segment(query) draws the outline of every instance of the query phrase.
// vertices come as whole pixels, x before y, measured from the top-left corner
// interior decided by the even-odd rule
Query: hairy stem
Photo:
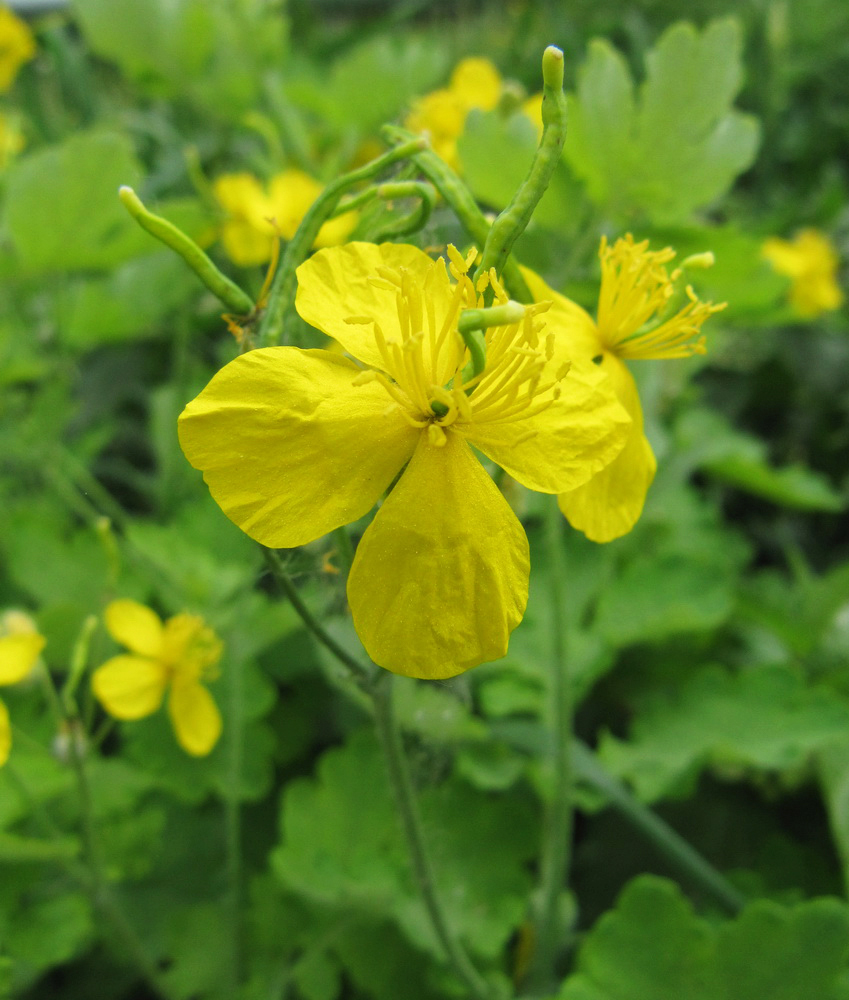
[[[396,723],[392,705],[392,688],[394,677],[386,672],[374,684],[372,693],[375,709],[375,720],[389,775],[390,782],[399,811],[417,882],[435,932],[453,968],[466,984],[471,996],[484,1000],[491,998],[491,991],[474,966],[449,926],[436,890],[433,872],[424,837],[421,819],[400,732]]]
[[[392,706],[392,690],[393,676],[368,661],[368,666],[351,656],[324,628],[302,601],[280,558],[274,550],[263,548],[267,562],[275,578],[310,632],[350,671],[358,685],[369,696],[393,794],[397,804],[412,865],[431,923],[452,967],[476,1000],[493,1000],[492,991],[477,971],[450,927],[437,892],[405,751]],[[350,541],[346,545],[340,535],[348,535],[342,527],[337,533],[341,557],[347,572]]]
[[[602,793],[611,805],[635,828],[644,834],[665,857],[696,886],[709,895],[730,914],[737,914],[746,903],[745,897],[687,841],[650,809],[638,801],[623,784],[608,773],[590,749],[580,741],[575,741],[572,750],[576,774],[579,779]]]
[[[531,987],[544,989],[552,985],[563,932],[560,916],[560,900],[566,884],[570,862],[573,825],[573,789],[574,783],[572,757],[573,727],[572,687],[568,667],[568,640],[565,616],[566,606],[565,581],[566,567],[563,547],[565,522],[554,497],[546,497],[545,535],[549,561],[547,586],[549,602],[550,658],[553,736],[552,743],[553,794],[547,805],[544,819],[540,863],[540,885],[536,918],[536,948],[530,976]]]

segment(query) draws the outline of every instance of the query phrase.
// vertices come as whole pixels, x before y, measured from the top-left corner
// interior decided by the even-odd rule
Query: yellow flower
[[[201,756],[208,754],[219,739],[222,723],[218,708],[203,682],[214,679],[223,647],[220,640],[201,618],[185,613],[177,615],[164,622],[149,608],[132,600],[123,599],[110,602],[105,611],[106,626],[113,638],[127,647],[131,652],[113,657],[95,671],[92,680],[94,693],[109,714],[124,721],[146,717],[158,710],[169,687],[168,711],[179,743],[190,755]]]
[[[473,57],[462,60],[454,70],[448,87],[432,92],[416,101],[405,123],[407,128],[419,134],[426,134],[434,151],[453,168],[458,168],[457,141],[463,131],[466,117],[472,109],[491,110],[497,106],[502,90],[502,80],[496,68],[488,59]]]
[[[772,265],[774,271],[791,278],[790,302],[800,317],[811,318],[824,312],[838,309],[844,301],[843,293],[836,279],[838,260],[834,247],[824,234],[814,229],[806,229],[799,232],[793,240],[789,241],[774,237],[765,240],[762,250],[764,256]]]
[[[34,667],[45,644],[45,639],[37,631],[35,624],[29,616],[20,611],[7,611],[0,620],[0,685],[4,686],[14,684],[24,679]],[[4,703],[0,700],[0,766],[4,765],[8,758],[11,746],[11,729],[8,712]]]
[[[27,25],[5,6],[0,6],[0,94],[8,91],[12,85],[21,65],[34,57],[36,48],[32,33]]]
[[[682,358],[705,351],[704,337],[699,333],[704,320],[725,307],[699,301],[690,286],[686,286],[687,303],[673,315],[649,326],[668,305],[682,271],[678,268],[669,274],[665,266],[676,256],[673,250],[648,251],[648,240],[635,244],[630,233],[611,247],[602,237],[600,252],[602,277],[596,322],[581,307],[551,289],[532,272],[524,272],[535,299],[553,299],[552,313],[567,330],[570,345],[578,357],[592,358],[609,378],[623,406],[633,418],[627,443],[618,456],[586,483],[559,496],[559,506],[571,524],[596,542],[608,542],[630,531],[640,516],[656,467],[655,457],[643,431],[643,415],[636,384],[624,361],[638,359]]]
[[[322,184],[302,171],[290,168],[272,178],[267,190],[257,178],[248,173],[226,174],[217,178],[213,185],[213,193],[228,217],[222,227],[221,238],[228,256],[239,266],[254,266],[270,260],[273,241],[279,236],[288,240],[292,238],[306,213],[322,190]],[[355,212],[348,212],[326,222],[322,227],[315,242],[315,247],[325,247],[341,243],[354,227],[357,217]]]
[[[302,318],[335,339],[361,364],[327,351],[279,347],[255,350],[231,361],[185,409],[179,420],[180,443],[191,464],[202,471],[215,501],[240,528],[267,547],[297,547],[365,515],[404,470],[360,541],[348,582],[348,598],[357,631],[373,661],[393,672],[423,678],[448,677],[505,654],[510,633],[523,617],[528,588],[528,544],[521,525],[469,446],[473,446],[529,488],[554,494],[580,485],[614,458],[623,445],[630,422],[601,373],[590,363],[577,361],[570,370],[561,339],[543,325],[544,305],[528,307],[521,322],[488,329],[485,369],[473,379],[463,372],[469,357],[457,327],[460,311],[481,304],[484,289],[491,282],[498,303],[508,299],[492,273],[475,288],[467,274],[475,251],[465,260],[449,246],[451,278],[443,263],[408,245],[354,243],[320,251],[298,269],[297,308]]]
[[[0,112],[0,170],[4,169],[24,146],[24,139],[16,120]]]

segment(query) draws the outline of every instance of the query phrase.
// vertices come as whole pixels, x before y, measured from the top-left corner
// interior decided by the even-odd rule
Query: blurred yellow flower
[[[498,304],[508,299],[492,272],[474,286],[467,272],[474,259],[449,246],[450,269],[410,245],[354,243],[318,252],[299,268],[296,307],[304,320],[336,339],[359,364],[328,351],[280,347],[253,350],[230,362],[184,410],[178,425],[181,447],[192,465],[202,471],[214,499],[235,524],[266,547],[294,548],[367,514],[398,478],[358,545],[348,582],[348,597],[356,629],[373,661],[390,671],[415,677],[444,679],[505,654],[510,634],[523,616],[528,594],[528,543],[520,522],[475,456],[473,446],[529,488],[555,494],[585,482],[621,451],[630,421],[603,375],[587,360],[570,365],[565,341],[543,317],[545,306],[517,307],[519,320],[487,330],[485,367],[474,377],[465,369],[470,357],[457,326],[461,310],[482,305],[484,292],[491,286]]]
[[[610,246],[603,236],[599,253],[602,273],[597,317],[595,321],[578,305],[554,291],[532,272],[524,272],[535,300],[553,299],[552,314],[568,332],[569,348],[577,357],[593,359],[601,371],[606,372],[622,405],[633,418],[627,443],[616,458],[586,483],[559,496],[559,506],[571,524],[596,542],[608,542],[630,531],[638,519],[656,469],[656,460],[643,431],[643,415],[636,384],[626,365],[625,360],[679,358],[705,352],[705,337],[699,332],[706,319],[726,306],[700,302],[689,285],[685,288],[688,301],[674,315],[645,327],[663,313],[675,293],[681,269],[668,273],[665,265],[676,256],[671,248],[650,252],[647,240],[636,244],[630,234]]]
[[[447,88],[439,89],[416,100],[405,123],[407,128],[416,133],[427,135],[433,150],[455,170],[460,167],[456,143],[463,131],[467,114],[474,109],[489,111],[498,105],[504,88],[502,79],[496,67],[486,58],[472,57],[462,60],[456,67]],[[541,130],[541,95],[537,98],[530,98],[522,108]]]
[[[838,309],[844,301],[844,295],[836,279],[838,257],[832,244],[822,232],[809,228],[801,231],[790,241],[774,237],[765,240],[762,250],[764,256],[771,264],[775,271],[791,279],[790,302],[800,317],[813,318],[824,312]]]
[[[29,26],[5,6],[0,6],[0,93],[6,92],[12,85],[22,64],[32,59],[36,51],[35,41]]]
[[[92,682],[94,692],[108,714],[123,720],[133,720],[145,717],[158,710],[169,687],[168,712],[178,741],[185,751],[195,756],[207,755],[219,739],[222,723],[219,711],[204,682],[215,678],[222,649],[221,641],[200,617],[184,613],[170,618],[165,623],[151,609],[132,600],[120,599],[110,603],[105,610],[105,623],[112,637],[132,652],[111,658],[94,672]]]
[[[221,238],[228,256],[239,266],[259,265],[270,259],[273,241],[279,237],[288,240],[292,238],[306,213],[323,189],[320,183],[301,170],[290,169],[273,176],[267,188],[254,175],[244,172],[219,176],[213,184],[213,193],[226,215],[221,231]],[[354,227],[357,217],[355,212],[348,212],[324,223],[315,242],[316,248],[336,245],[345,239]]]
[[[45,644],[45,639],[38,632],[33,620],[23,612],[9,610],[0,619],[0,686],[4,686],[14,684],[24,679],[34,667]],[[0,767],[4,764],[8,758],[11,746],[11,729],[8,712],[4,703],[0,699]]]
[[[16,121],[11,117],[0,112],[0,170],[4,169],[24,146],[24,139]]]

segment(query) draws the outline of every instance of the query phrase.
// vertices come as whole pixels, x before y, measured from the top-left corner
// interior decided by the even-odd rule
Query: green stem
[[[242,983],[244,946],[242,851],[241,813],[239,795],[242,772],[243,724],[243,687],[242,672],[236,668],[228,670],[229,734],[228,785],[224,801],[227,894],[230,913],[231,935],[230,995],[237,996]]]
[[[169,993],[162,985],[159,975],[127,918],[115,901],[110,887],[104,876],[98,847],[91,794],[84,758],[85,749],[80,745],[75,726],[77,720],[70,720],[69,756],[77,782],[81,814],[84,850],[89,876],[89,889],[94,906],[99,910],[106,923],[122,942],[138,972],[155,993],[167,1000]]]
[[[195,273],[209,290],[230,310],[239,315],[247,315],[253,312],[255,305],[247,294],[219,270],[205,252],[188,236],[167,220],[150,212],[144,205],[130,186],[122,186],[119,190],[119,197],[124,206],[141,227],[177,253]]]
[[[564,937],[560,909],[561,895],[565,889],[570,862],[573,827],[573,790],[574,782],[572,756],[573,726],[572,687],[568,667],[568,641],[566,619],[564,532],[565,521],[558,507],[556,496],[546,497],[545,535],[549,561],[547,587],[549,603],[550,661],[553,735],[552,756],[554,787],[544,818],[540,865],[540,885],[536,929],[536,947],[530,977],[531,988],[545,990],[553,985],[556,964]]]
[[[340,561],[343,574],[347,577],[353,563],[354,555],[354,549],[346,526],[342,526],[334,530],[333,537],[336,543],[337,553]]]
[[[425,843],[424,834],[401,736],[396,723],[392,705],[392,675],[370,662],[368,668],[341,647],[316,619],[303,602],[276,551],[262,547],[271,571],[306,626],[321,643],[344,665],[349,669],[358,685],[369,695],[393,793],[398,807],[414,871],[431,923],[451,965],[470,990],[470,995],[481,1000],[492,1000],[492,993],[451,930],[437,894],[431,866]],[[341,546],[340,532],[348,533],[343,526],[335,534]]]
[[[296,286],[296,269],[307,257],[324,222],[332,216],[342,195],[354,186],[371,179],[396,162],[408,158],[423,147],[425,140],[416,138],[410,142],[397,146],[369,163],[338,178],[326,187],[308,210],[292,240],[288,244],[281,260],[270,292],[268,304],[260,324],[259,335],[260,346],[275,345],[281,341],[286,314],[293,303]]]
[[[560,158],[566,134],[566,100],[563,90],[563,52],[554,46],[548,46],[543,54],[542,67],[544,84],[543,95],[543,134],[527,177],[509,204],[496,219],[489,231],[476,276],[484,274],[493,267],[498,275],[503,272],[515,241],[525,230],[536,206],[546,190]]]
[[[378,735],[382,746],[392,789],[399,811],[417,882],[435,932],[452,966],[468,987],[471,996],[484,1000],[490,1000],[492,992],[479,974],[449,926],[436,890],[433,872],[425,842],[420,813],[414,792],[401,736],[395,718],[392,705],[392,686],[395,678],[386,672],[379,678],[372,691]]]
[[[426,148],[411,156],[411,160],[435,187],[454,213],[473,242],[481,248],[486,244],[490,230],[490,223],[477,204],[469,189],[455,172],[431,149]],[[508,259],[500,275],[512,298],[528,304],[534,300],[515,260]],[[416,135],[400,127],[387,125],[381,130],[389,142],[409,142]]]
[[[372,671],[347,652],[324,628],[301,599],[293,582],[276,551],[262,547],[266,561],[281,588],[309,631],[344,665],[348,668],[356,680],[365,687],[369,687],[373,677]]]
[[[580,741],[575,741],[572,748],[576,776],[602,794],[614,808],[618,810],[629,823],[645,835],[663,855],[697,886],[709,895],[732,916],[736,914],[746,905],[746,899],[730,882],[669,825],[651,810],[635,799],[625,786],[607,772],[590,749]]]

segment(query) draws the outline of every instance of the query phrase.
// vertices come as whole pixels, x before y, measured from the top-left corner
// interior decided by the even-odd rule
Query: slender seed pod
[[[119,198],[132,217],[148,232],[178,254],[196,274],[208,289],[230,310],[239,315],[248,315],[254,311],[254,303],[244,291],[221,272],[199,246],[189,237],[166,219],[151,212],[147,209],[131,187],[123,185],[119,190]]]

